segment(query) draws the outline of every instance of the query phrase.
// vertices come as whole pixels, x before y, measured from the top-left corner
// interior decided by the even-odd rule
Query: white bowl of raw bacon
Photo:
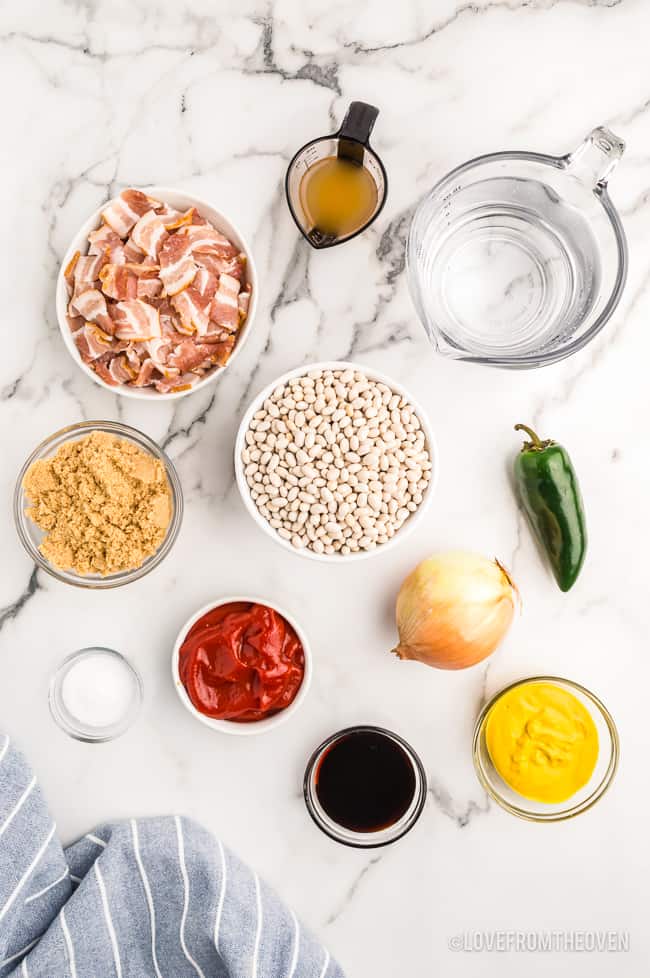
[[[102,386],[125,396],[144,399],[176,399],[220,377],[224,367],[240,353],[251,327],[257,304],[257,277],[250,251],[238,229],[208,202],[174,189],[155,187],[143,191],[129,188],[97,210],[85,223],[72,242],[64,258],[57,282],[57,318],[67,348],[83,371]]]

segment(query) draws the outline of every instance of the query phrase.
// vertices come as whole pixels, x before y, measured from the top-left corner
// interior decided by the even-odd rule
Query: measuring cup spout
[[[582,182],[592,189],[604,188],[611,173],[622,156],[625,149],[625,142],[607,128],[602,126],[594,129],[580,146],[565,158],[570,173]]]

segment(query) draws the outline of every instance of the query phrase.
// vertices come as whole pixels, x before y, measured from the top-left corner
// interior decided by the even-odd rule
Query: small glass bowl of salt
[[[63,731],[75,739],[90,743],[101,743],[115,739],[125,732],[134,720],[141,706],[143,695],[143,685],[140,675],[126,657],[110,648],[92,647],[74,652],[64,660],[52,678],[49,691],[49,707],[54,720]]]

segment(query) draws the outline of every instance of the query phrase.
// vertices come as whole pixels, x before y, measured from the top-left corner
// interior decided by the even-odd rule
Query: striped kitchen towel
[[[0,733],[0,978],[273,978],[344,978],[342,970],[300,925],[296,917],[257,876],[200,826],[182,817],[142,819],[102,825],[64,851],[38,785],[26,761],[5,736]]]

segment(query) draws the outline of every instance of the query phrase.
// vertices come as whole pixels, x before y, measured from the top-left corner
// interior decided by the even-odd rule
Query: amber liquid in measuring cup
[[[366,103],[354,101],[350,105],[340,128],[337,132],[311,140],[299,149],[289,164],[285,179],[285,191],[290,212],[297,226],[310,245],[317,249],[328,248],[348,240],[365,230],[379,214],[386,199],[387,179],[383,163],[370,145],[369,140],[378,112],[377,108]]]
[[[367,224],[376,210],[378,197],[376,184],[372,176],[364,166],[354,161],[338,156],[329,156],[312,165],[303,175],[300,185],[300,202],[308,224],[324,235],[342,237],[353,233]]]

